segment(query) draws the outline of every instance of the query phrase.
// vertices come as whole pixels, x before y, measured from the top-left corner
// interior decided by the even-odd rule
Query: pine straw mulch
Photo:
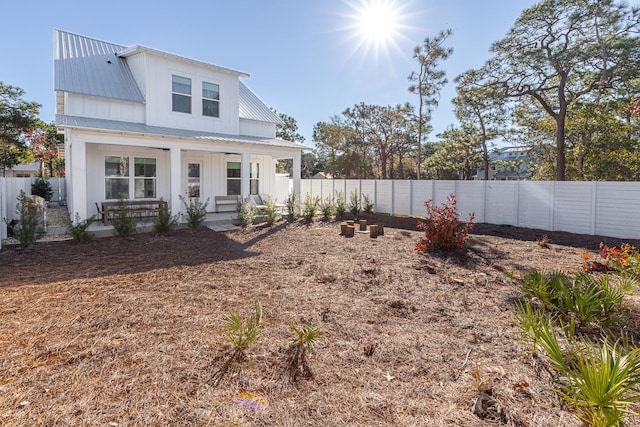
[[[413,251],[420,234],[415,229],[415,219],[383,217],[386,234],[374,240],[362,233],[349,240],[339,236],[338,222],[282,223],[272,228],[254,226],[242,231],[218,233],[206,229],[178,231],[168,237],[141,235],[130,241],[107,237],[86,245],[63,242],[43,243],[24,250],[5,246],[0,253],[0,424],[11,426],[36,425],[127,425],[380,426],[580,426],[579,420],[562,406],[552,390],[548,371],[518,344],[511,307],[520,292],[511,278],[531,268],[571,271],[579,270],[581,249],[596,252],[601,238],[479,224],[466,255],[423,255]],[[230,307],[249,317],[257,300],[261,303],[266,321],[259,340],[249,350],[249,354],[216,385],[217,372],[232,353],[223,336],[223,316]],[[292,386],[285,374],[292,324],[318,323],[322,331],[320,344],[307,361],[312,373]],[[552,242],[547,248],[535,244],[545,233]],[[633,299],[631,312],[637,312],[639,302]]]

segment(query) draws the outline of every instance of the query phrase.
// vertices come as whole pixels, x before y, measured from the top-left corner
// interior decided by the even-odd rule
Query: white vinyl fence
[[[425,216],[424,202],[432,198],[437,205],[445,202],[448,195],[455,194],[462,219],[466,219],[471,212],[475,212],[475,222],[514,226],[553,231],[565,231],[575,233],[615,237],[625,239],[640,239],[640,182],[564,182],[542,181],[423,181],[389,180],[319,180],[306,179],[301,182],[302,201],[308,195],[335,198],[336,191],[342,191],[348,203],[352,191],[356,191],[362,204],[365,195],[374,205],[374,211],[392,214],[402,214],[412,216]]]

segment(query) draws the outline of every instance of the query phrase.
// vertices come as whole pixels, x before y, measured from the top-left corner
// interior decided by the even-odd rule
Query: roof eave
[[[251,74],[228,68],[219,66],[202,61],[188,58],[178,55],[150,48],[140,45],[135,45],[118,52],[116,56],[125,58],[140,53],[145,53],[167,57],[188,63],[208,68],[215,71],[231,74],[244,78],[249,78]]]

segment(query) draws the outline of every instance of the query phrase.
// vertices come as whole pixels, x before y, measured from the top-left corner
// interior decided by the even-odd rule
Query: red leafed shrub
[[[466,241],[470,238],[469,233],[474,227],[473,221],[475,217],[474,213],[470,214],[469,218],[463,226],[460,225],[459,214],[456,207],[456,198],[454,194],[449,194],[447,201],[440,206],[433,206],[433,199],[429,199],[425,204],[429,221],[428,222],[418,221],[417,229],[425,231],[425,237],[420,239],[415,248],[416,251],[428,252],[445,251],[452,252],[458,249],[464,249]]]

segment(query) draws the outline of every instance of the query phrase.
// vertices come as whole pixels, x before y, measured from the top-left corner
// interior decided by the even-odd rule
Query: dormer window
[[[191,114],[191,79],[174,75],[172,77],[172,111]]]
[[[202,82],[202,112],[203,116],[215,117],[219,117],[219,86],[220,85],[206,82]]]

